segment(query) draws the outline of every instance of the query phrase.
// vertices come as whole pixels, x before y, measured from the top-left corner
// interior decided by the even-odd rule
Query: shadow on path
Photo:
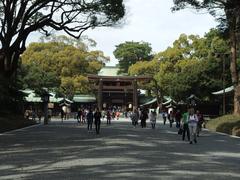
[[[54,122],[46,126],[42,125],[28,129],[5,134],[0,137],[0,179],[52,179],[50,180],[64,179],[167,179],[240,179],[240,139],[235,139],[230,137],[204,131],[198,140],[198,144],[191,145],[186,142],[181,141],[181,136],[177,135],[177,128],[171,128],[167,125],[158,124],[155,130],[149,128],[143,129],[139,127],[133,128],[129,122],[114,122],[109,127],[103,122],[100,135],[96,135],[95,132],[88,133],[86,129],[86,125],[78,125],[72,121],[62,123]]]

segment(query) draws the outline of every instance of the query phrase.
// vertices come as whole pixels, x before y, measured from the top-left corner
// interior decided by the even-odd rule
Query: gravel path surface
[[[240,139],[214,133],[203,131],[196,144],[190,145],[187,141],[183,142],[177,132],[176,128],[172,128],[159,122],[155,130],[150,129],[150,125],[148,121],[148,128],[143,129],[139,126],[135,128],[126,120],[113,121],[111,125],[106,125],[105,121],[102,123],[100,135],[96,135],[95,132],[87,132],[86,125],[79,125],[73,120],[69,120],[62,122],[55,120],[48,125],[40,125],[29,128],[11,132],[0,135],[0,180],[28,179],[39,180],[56,180],[65,179],[69,180],[108,179],[135,179],[139,180],[164,179],[164,180],[171,179],[214,179],[219,180],[240,179]]]

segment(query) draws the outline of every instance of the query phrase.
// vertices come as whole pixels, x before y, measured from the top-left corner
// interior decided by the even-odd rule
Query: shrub
[[[232,130],[232,135],[239,136],[240,136],[240,126],[236,127],[235,126]]]
[[[210,120],[207,124],[207,128],[213,131],[224,132],[222,133],[233,134],[239,136],[240,136],[239,132],[240,130],[240,116],[230,115],[224,115],[226,116],[219,117],[215,119]]]

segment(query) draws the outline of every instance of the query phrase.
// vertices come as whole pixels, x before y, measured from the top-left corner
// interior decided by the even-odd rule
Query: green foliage
[[[138,61],[138,62],[134,64],[129,67],[128,73],[133,76],[136,75],[144,75],[151,76],[153,79],[149,82],[145,82],[143,81],[139,82],[139,84],[140,88],[148,90],[153,93],[152,95],[156,96],[159,98],[159,102],[162,97],[161,96],[161,88],[162,87],[158,86],[155,75],[159,72],[159,63],[157,60],[154,60],[150,61]]]
[[[116,46],[116,48],[113,53],[114,53],[114,55],[119,61],[119,66],[120,70],[119,73],[128,73],[128,68],[132,65],[139,61],[148,61],[152,59],[152,48],[151,48],[149,43],[143,42],[135,42],[131,41],[133,42],[128,42],[122,43]]]
[[[96,74],[102,67],[108,58],[104,56],[103,52],[99,51],[88,51],[88,46],[82,42],[82,43],[73,39],[61,36],[58,41],[58,37],[55,37],[49,42],[34,43],[30,44],[26,51],[22,56],[22,81],[25,88],[39,89],[43,87],[52,88],[56,89],[56,88],[60,89],[59,92],[64,94],[69,97],[73,97],[74,92],[86,93],[90,91],[89,84],[87,78],[87,74]]]
[[[54,87],[58,87],[60,84],[60,80],[56,73],[51,71],[47,71],[42,68],[39,66],[37,66],[32,63],[33,64],[26,64],[28,65],[23,64],[22,66],[22,70],[21,74],[22,78],[23,86],[24,89],[30,88],[34,89],[38,89],[42,87],[50,88]]]
[[[177,100],[183,100],[190,95],[193,94],[203,99],[207,100],[211,99],[211,93],[222,88],[223,62],[225,57],[226,69],[225,76],[226,82],[226,86],[231,85],[231,80],[229,68],[229,57],[221,56],[228,51],[229,47],[228,42],[221,37],[219,31],[212,29],[203,37],[192,35],[186,36],[188,35],[183,34],[174,42],[172,47],[168,47],[165,51],[156,54],[152,61],[140,61],[129,67],[129,75],[150,75],[153,77],[153,81],[149,83],[145,83],[141,86],[151,90],[158,89],[162,95],[170,96]]]
[[[238,0],[224,0],[226,1],[220,0],[173,0],[174,4],[174,6],[171,10],[175,11],[186,8],[192,8],[198,10],[196,11],[202,10],[206,10],[212,15],[219,21],[219,26],[218,28],[222,31],[225,36],[229,38],[230,44],[228,53],[231,49],[231,69],[230,67],[232,83],[234,84],[234,97],[238,97],[238,90],[237,90],[240,85],[239,78],[239,72],[237,66],[239,52],[238,48],[239,44],[240,26],[240,1]],[[240,106],[237,100],[235,98],[234,100],[234,114],[240,114]]]

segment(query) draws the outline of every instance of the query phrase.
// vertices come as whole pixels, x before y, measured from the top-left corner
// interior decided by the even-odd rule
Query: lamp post
[[[48,109],[49,95],[46,91],[42,96],[42,100],[44,105],[44,123],[45,125],[48,124]]]

